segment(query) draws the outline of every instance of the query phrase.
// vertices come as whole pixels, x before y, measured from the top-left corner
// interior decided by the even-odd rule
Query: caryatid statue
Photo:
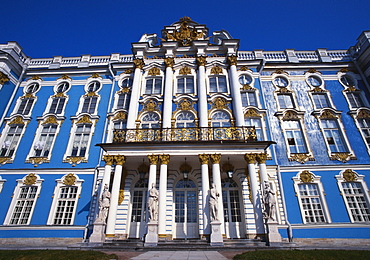
[[[109,191],[108,190],[108,184],[105,184],[103,192],[101,197],[99,201],[99,212],[98,217],[96,221],[101,221],[105,223],[107,218],[108,212],[110,205],[110,197],[111,195]]]
[[[275,220],[276,210],[276,204],[275,193],[270,187],[269,183],[266,180],[265,182],[264,193],[263,200],[265,208],[265,218]]]
[[[210,212],[210,217],[211,221],[218,221],[218,200],[220,195],[216,188],[214,182],[211,187],[210,194],[209,202]]]
[[[149,191],[148,209],[149,213],[149,220],[152,221],[157,221],[158,211],[158,199],[159,193],[157,189],[156,190],[155,185],[153,182],[152,187]]]

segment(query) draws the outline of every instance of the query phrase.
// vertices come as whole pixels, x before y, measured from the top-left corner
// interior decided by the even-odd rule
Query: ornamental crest
[[[34,173],[32,173],[28,174],[25,178],[25,179],[23,183],[25,185],[32,185],[36,183],[37,177]]]
[[[187,75],[191,74],[191,69],[189,67],[185,66],[186,67],[181,68],[179,72],[179,75]]]
[[[225,99],[218,97],[213,103],[215,108],[218,109],[223,109],[227,108],[227,104]]]
[[[193,41],[203,37],[204,33],[202,32],[198,32],[195,30],[191,28],[189,28],[188,23],[191,19],[188,17],[184,17],[183,19],[182,17],[182,22],[180,27],[179,30],[172,32],[174,33],[165,32],[167,37],[167,40],[180,42],[179,43],[183,46],[189,46]]]
[[[326,110],[321,114],[320,119],[333,119],[338,117],[333,113],[333,112],[329,110]]]
[[[92,122],[89,117],[90,116],[84,115],[83,117],[76,122],[76,124],[92,124]]]
[[[179,105],[182,111],[183,110],[190,110],[191,108],[192,103],[188,100],[186,99],[182,101]]]
[[[145,108],[144,111],[153,111],[157,110],[157,103],[155,101],[151,100],[149,101],[145,104]]]
[[[15,124],[19,124],[23,125],[25,124],[21,116],[17,116],[16,118],[9,122],[9,125]]]
[[[75,184],[76,178],[77,177],[73,174],[71,173],[69,174],[64,177],[63,184],[66,185],[70,186]]]
[[[299,118],[295,112],[288,110],[290,111],[287,111],[284,115],[283,120],[295,120],[299,119]]]
[[[300,178],[301,182],[308,183],[308,182],[312,182],[314,178],[313,174],[307,170],[305,170],[300,173]]]
[[[261,115],[259,115],[255,109],[251,108],[247,110],[244,116],[245,118],[248,117],[261,117]]]
[[[370,113],[368,111],[364,110],[360,110],[358,113],[357,118],[370,118]]]
[[[50,117],[47,117],[43,123],[42,124],[42,125],[47,124],[58,124],[57,119],[56,121],[56,117],[52,116],[48,116]]]
[[[148,75],[153,76],[155,76],[160,75],[160,71],[159,68],[155,67],[154,67],[150,69],[149,68]]]
[[[122,120],[127,119],[127,114],[125,112],[119,111],[121,112],[117,113],[113,119],[114,120]]]
[[[58,79],[68,80],[72,80],[69,76],[65,74],[66,75],[64,75],[57,79],[60,80]]]
[[[211,74],[217,74],[215,75],[222,74],[222,69],[218,66],[214,66],[211,70]]]
[[[343,173],[343,178],[348,182],[352,182],[357,180],[357,176],[355,172],[354,171],[350,169],[346,169]]]

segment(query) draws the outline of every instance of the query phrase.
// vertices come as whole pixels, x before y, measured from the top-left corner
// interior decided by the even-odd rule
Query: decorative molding
[[[42,124],[42,125],[49,124],[59,124],[55,116],[48,116],[44,121]]]
[[[324,110],[319,117],[321,119],[336,119],[339,117],[332,112],[333,111],[328,110]]]
[[[36,174],[32,173],[28,174],[25,178],[23,182],[24,185],[32,185],[36,184],[37,177]]]
[[[223,71],[221,70],[223,69],[218,66],[214,66],[214,68],[213,66],[210,73],[213,74],[217,75],[222,74]]]
[[[237,65],[237,56],[233,55],[232,56],[228,56],[227,59],[227,61],[230,66]]]
[[[210,157],[209,154],[200,154],[198,155],[200,163],[203,164],[208,164],[209,158]]]
[[[246,160],[248,164],[255,164],[256,160],[256,154],[252,153],[246,153],[244,156],[245,162]]]
[[[144,107],[142,112],[148,112],[159,111],[159,109],[157,103],[158,102],[152,101],[154,100],[150,100],[144,104]]]
[[[322,93],[329,92],[327,90],[323,89],[318,86],[314,87],[311,91],[310,89],[309,92],[318,93]]]
[[[354,171],[350,169],[346,169],[343,173],[343,175],[342,173],[344,180],[345,178],[345,181],[349,182],[353,182],[357,180],[357,175]]]
[[[164,62],[166,66],[167,67],[171,67],[171,69],[174,65],[176,63],[174,62],[174,58],[170,57],[166,58],[164,58]]]
[[[323,74],[321,72],[316,70],[317,69],[312,68],[310,69],[305,73],[307,73],[316,74],[314,73]]]
[[[245,113],[244,116],[245,118],[250,117],[262,117],[257,111],[257,110],[253,108],[249,108]]]
[[[263,163],[264,164],[265,164],[267,159],[268,159],[268,154],[266,153],[258,153],[260,154],[256,154],[256,159],[259,164]]]
[[[37,75],[35,75],[33,76],[26,81],[33,80],[39,80],[43,81],[43,79]]]
[[[124,190],[122,189],[119,190],[118,205],[122,204],[122,203],[124,199]]]
[[[93,123],[90,118],[89,116],[85,115],[77,121],[76,124],[91,124]]]
[[[314,178],[314,175],[310,172],[307,170],[305,170],[301,172],[299,176],[301,182],[308,183],[313,182]]]
[[[182,67],[179,71],[179,75],[190,75],[191,73],[191,69],[187,66]]]
[[[218,109],[228,109],[227,102],[224,98],[219,97],[217,98],[214,100],[213,100],[212,104],[213,102],[213,108]]]
[[[97,73],[93,73],[92,76],[88,77],[91,78],[96,79],[97,78],[101,78],[102,80],[102,77]]]
[[[294,154],[290,154],[289,161],[296,161],[302,164],[303,164],[308,161],[312,161],[316,160],[312,157],[312,155],[308,153],[292,153]]]
[[[25,125],[25,123],[22,117],[20,116],[18,116],[12,120],[7,124],[9,125],[16,124]]]
[[[211,154],[210,157],[211,163],[214,164],[219,164],[221,160],[221,154]]]
[[[123,120],[127,119],[127,113],[125,112],[119,111],[121,112],[119,112],[114,116],[113,121],[116,120]]]
[[[125,162],[125,156],[123,155],[115,155],[114,158],[115,164],[118,165],[123,165]]]
[[[106,165],[113,165],[114,163],[114,156],[112,155],[104,155],[103,157],[103,161],[105,161]]]
[[[123,73],[124,74],[132,74],[133,72],[134,71],[130,69],[126,69]],[[122,74],[122,73],[121,72],[121,74]]]
[[[157,164],[159,159],[158,155],[151,154],[153,155],[149,155],[147,156],[151,165],[155,165]]]
[[[370,118],[370,112],[366,110],[363,109],[359,110],[359,111],[356,117],[357,119],[366,118]]]
[[[12,158],[10,157],[0,157],[0,165],[5,165],[7,163],[12,163]]]
[[[71,173],[70,173],[66,175],[63,180],[63,184],[69,186],[75,185],[75,183],[76,179],[77,179],[75,175]]]
[[[348,162],[350,160],[356,160],[358,159],[354,156],[350,154],[352,153],[348,152],[337,152],[335,153],[331,153],[330,160],[337,160],[344,163]]]
[[[277,69],[276,71],[272,73],[272,75],[277,74],[282,74],[288,76],[289,74],[285,71],[282,69]]]
[[[149,68],[148,75],[153,76],[161,75],[160,74],[160,69],[156,67],[154,67],[150,69]]]
[[[191,21],[190,18],[188,19],[183,19],[179,29],[173,32],[174,33],[165,32],[167,40],[168,41],[175,41],[179,42],[182,46],[188,46],[195,40],[197,40],[204,37],[204,32],[197,32],[196,29],[189,28],[188,23],[188,21]]]
[[[49,157],[30,157],[27,161],[26,159],[26,163],[30,163],[35,165],[33,166],[36,167],[40,164],[44,163],[48,163],[51,161],[47,158]]]
[[[64,162],[70,163],[72,166],[73,167],[80,163],[86,163],[87,161],[85,157],[77,156],[68,156],[65,160]]]
[[[58,78],[57,80],[61,80],[59,79],[64,80],[72,80],[72,79],[69,75],[65,74],[64,75]]]
[[[296,112],[289,110],[285,112],[282,118],[282,120],[298,120],[300,119]]]
[[[206,57],[204,56],[200,56],[196,58],[196,63],[197,61],[198,66],[205,66],[207,62],[206,61]]]
[[[134,59],[133,61],[135,68],[143,69],[143,68],[145,64],[143,60],[144,59]]]

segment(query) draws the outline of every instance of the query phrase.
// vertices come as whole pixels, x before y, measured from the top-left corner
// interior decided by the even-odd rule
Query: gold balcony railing
[[[141,129],[118,129],[114,130],[113,143],[146,142],[163,142],[204,141],[257,141],[256,132],[254,127],[201,127],[197,128],[185,128]]]

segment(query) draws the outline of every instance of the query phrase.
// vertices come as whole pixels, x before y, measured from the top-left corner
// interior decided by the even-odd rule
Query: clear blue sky
[[[55,56],[74,57],[84,54],[99,55],[108,55],[112,53],[131,54],[131,42],[137,42],[143,33],[155,33],[160,34],[163,27],[179,20],[180,17],[188,16],[198,23],[207,25],[210,31],[225,29],[235,38],[240,39],[240,49],[245,51],[257,49],[274,50],[294,49],[299,50],[314,50],[318,48],[339,49],[347,49],[355,44],[358,37],[363,30],[370,30],[370,0],[311,0],[307,1],[295,0],[244,0],[188,0],[182,1],[156,0],[106,0],[102,1],[92,0],[1,0],[1,24],[0,43],[5,43],[9,41],[17,41],[23,48],[24,53],[33,58],[43,58]]]

